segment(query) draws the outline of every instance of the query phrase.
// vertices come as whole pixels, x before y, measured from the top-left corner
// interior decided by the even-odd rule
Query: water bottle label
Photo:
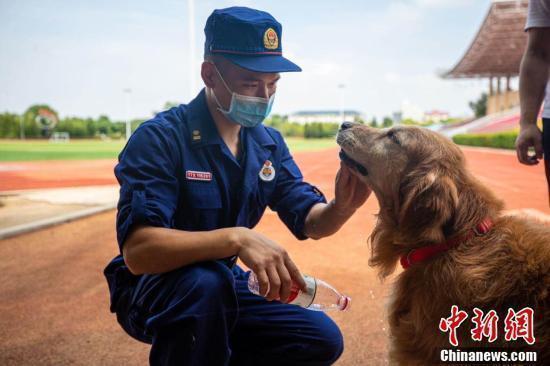
[[[298,285],[293,285],[288,301],[289,304],[297,305],[305,308],[309,307],[312,303],[316,293],[316,287],[317,287],[315,278],[310,276],[304,275],[304,279],[306,283],[307,289],[306,293],[302,291],[296,286]]]

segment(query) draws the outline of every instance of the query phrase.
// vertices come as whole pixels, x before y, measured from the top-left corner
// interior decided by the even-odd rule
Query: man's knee
[[[162,287],[161,291],[156,295],[149,307],[149,314],[146,324],[147,330],[153,333],[167,327],[205,327],[210,327],[209,322],[219,323],[226,315],[232,313],[237,303],[232,272],[225,265],[215,262],[205,262],[176,270],[162,275],[164,277],[162,282],[155,284]],[[231,315],[226,321],[233,321]],[[210,316],[201,316],[206,314]]]
[[[228,296],[234,296],[234,281],[232,273],[227,267],[222,264],[215,262],[207,262],[194,265],[177,270],[172,274],[173,291],[176,298],[175,301],[179,301],[183,297],[191,297],[200,301],[221,300]]]
[[[300,357],[300,360],[304,360],[307,365],[313,364],[318,365],[330,365],[337,361],[343,352],[344,348],[344,343],[342,334],[340,330],[333,320],[329,318],[326,314],[316,312],[311,314],[313,318],[312,321],[315,325],[315,331],[302,340],[303,344],[303,353]],[[296,364],[301,364],[301,362],[296,362]]]
[[[324,364],[329,365],[337,361],[342,354],[344,349],[344,342],[342,334],[337,325],[331,321],[324,324],[320,331],[318,342],[315,342],[314,349],[318,360]]]
[[[202,296],[207,298],[215,294],[220,294],[230,292],[234,292],[234,279],[232,273],[225,265],[215,262],[210,262],[208,263],[195,266],[191,271],[191,276],[193,279],[193,290],[197,292]]]

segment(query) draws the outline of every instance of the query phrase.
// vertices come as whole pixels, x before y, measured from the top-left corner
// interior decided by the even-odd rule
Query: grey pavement
[[[105,186],[95,186],[12,191],[0,192],[0,239],[16,235],[73,220],[115,208],[118,198],[118,185],[109,185]]]

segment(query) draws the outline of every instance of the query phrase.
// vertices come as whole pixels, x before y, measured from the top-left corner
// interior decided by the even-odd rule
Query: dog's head
[[[400,126],[387,129],[376,129],[360,124],[346,122],[342,126],[337,137],[337,142],[342,149],[341,158],[357,176],[372,188],[380,204],[379,222],[373,233],[373,252],[384,243],[376,243],[377,238],[391,246],[382,249],[392,253],[394,258],[405,253],[412,248],[444,241],[446,237],[461,230],[460,225],[466,226],[471,223],[475,227],[475,220],[484,215],[486,210],[478,210],[474,207],[463,207],[476,205],[475,200],[481,205],[485,202],[480,196],[491,194],[482,187],[466,172],[464,155],[457,145],[439,134],[424,128]]]

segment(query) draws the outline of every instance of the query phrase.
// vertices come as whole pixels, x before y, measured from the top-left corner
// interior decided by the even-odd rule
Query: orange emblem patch
[[[260,179],[267,182],[272,181],[275,177],[275,170],[271,161],[267,160],[266,160],[259,173],[259,175]]]
[[[279,44],[278,37],[276,31],[272,28],[268,28],[264,34],[263,40],[265,49],[277,49],[278,47],[278,42]]]

